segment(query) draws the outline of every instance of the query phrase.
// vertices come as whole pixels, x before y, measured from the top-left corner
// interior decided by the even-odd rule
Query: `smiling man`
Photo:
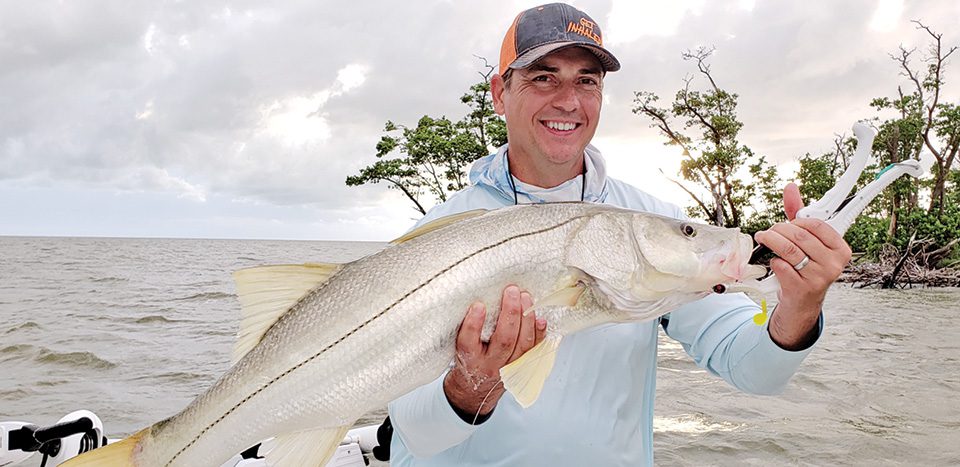
[[[683,307],[655,321],[602,326],[564,338],[553,368],[536,403],[524,410],[499,382],[499,370],[542,340],[546,323],[531,313],[524,317],[522,312],[533,305],[529,294],[510,284],[504,289],[496,330],[486,344],[479,337],[486,309],[480,302],[469,309],[457,337],[457,358],[452,368],[435,382],[417,389],[388,405],[394,429],[391,464],[398,466],[478,465],[521,466],[652,465],[652,432],[658,328],[678,341],[698,365],[747,393],[766,394],[781,392],[822,331],[820,308],[827,290],[850,258],[849,246],[828,225],[812,219],[779,224],[756,237],[781,257],[771,263],[783,287],[780,302],[767,324],[759,326],[752,322],[760,307],[741,294],[713,295]],[[620,68],[618,60],[602,46],[602,31],[588,15],[567,4],[549,4],[521,12],[508,30],[502,46],[499,73],[490,80],[495,110],[506,118],[509,144],[473,164],[470,175],[472,185],[431,211],[421,222],[473,209],[493,209],[513,204],[570,201],[602,203],[679,218],[682,210],[607,175],[602,155],[590,144],[599,123],[604,75]],[[785,209],[791,220],[801,205],[795,185],[785,191]]]

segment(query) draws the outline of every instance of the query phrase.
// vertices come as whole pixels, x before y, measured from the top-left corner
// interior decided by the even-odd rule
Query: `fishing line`
[[[502,378],[495,384],[494,384],[484,397],[481,402],[478,408],[473,420],[471,424],[476,425],[478,420],[480,416],[480,412],[482,409],[486,401],[492,392],[499,386],[503,384]]]

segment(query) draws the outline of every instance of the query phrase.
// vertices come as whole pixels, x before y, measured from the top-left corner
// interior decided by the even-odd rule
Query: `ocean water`
[[[110,437],[126,435],[178,411],[226,370],[239,319],[231,271],[263,264],[348,261],[380,250],[380,243],[213,240],[0,237],[0,419],[50,424],[74,409],[89,409],[100,416]],[[784,394],[771,397],[743,395],[694,365],[677,343],[661,339],[655,425],[655,457],[657,465],[960,465],[960,289],[860,290],[838,284],[831,290],[825,308],[826,326],[822,338]],[[382,410],[363,418],[362,425],[381,421]]]

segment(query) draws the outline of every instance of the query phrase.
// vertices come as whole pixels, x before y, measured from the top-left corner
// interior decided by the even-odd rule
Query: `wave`
[[[0,400],[20,401],[26,398],[34,395],[35,391],[30,390],[26,389],[19,388],[15,389],[5,390],[0,390]]]
[[[57,365],[67,365],[73,367],[78,367],[103,370],[118,366],[110,361],[105,360],[90,352],[57,352],[44,347],[40,347],[28,344],[16,344],[0,348],[0,361],[25,360],[31,360],[37,363]]]
[[[53,380],[45,381],[41,380],[34,383],[35,386],[46,387],[50,387],[57,386],[70,383],[70,381],[64,380]]]
[[[655,433],[660,433],[671,432],[689,434],[702,434],[712,432],[728,432],[735,431],[743,427],[741,425],[725,422],[718,422],[714,423],[705,417],[698,415],[684,415],[675,418],[665,417],[654,417],[653,428]]]
[[[5,334],[9,334],[15,332],[25,330],[38,329],[42,329],[41,325],[35,322],[31,321],[27,321],[18,325],[10,328],[5,331]]]
[[[214,300],[234,298],[236,295],[220,292],[204,292],[184,297],[173,299],[176,301],[193,301],[210,300]]]
[[[109,276],[107,277],[89,277],[90,281],[94,283],[110,283],[125,282],[129,282],[129,279],[120,277]]]
[[[161,315],[149,315],[137,319],[132,322],[139,324],[168,323],[186,322],[190,320],[171,319]]]
[[[22,355],[30,351],[36,347],[28,344],[15,344],[0,348],[0,356],[5,355]]]
[[[73,367],[79,367],[102,370],[114,368],[116,364],[101,358],[90,352],[58,352],[42,348],[35,358],[36,361],[44,364],[65,365]]]
[[[144,380],[155,381],[159,380],[174,383],[191,383],[200,380],[207,380],[212,376],[205,374],[186,372],[168,372],[168,373],[144,375],[132,378],[133,381]]]

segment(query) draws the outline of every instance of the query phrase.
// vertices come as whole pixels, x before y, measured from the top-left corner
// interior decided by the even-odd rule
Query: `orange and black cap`
[[[605,72],[620,70],[620,62],[608,51],[602,47],[602,34],[598,25],[585,13],[569,5],[561,3],[553,3],[525,10],[518,15],[508,30],[502,45],[499,68],[499,72],[502,76],[509,68],[518,69],[525,68],[544,56],[561,48],[576,46],[585,48],[597,56]]]

